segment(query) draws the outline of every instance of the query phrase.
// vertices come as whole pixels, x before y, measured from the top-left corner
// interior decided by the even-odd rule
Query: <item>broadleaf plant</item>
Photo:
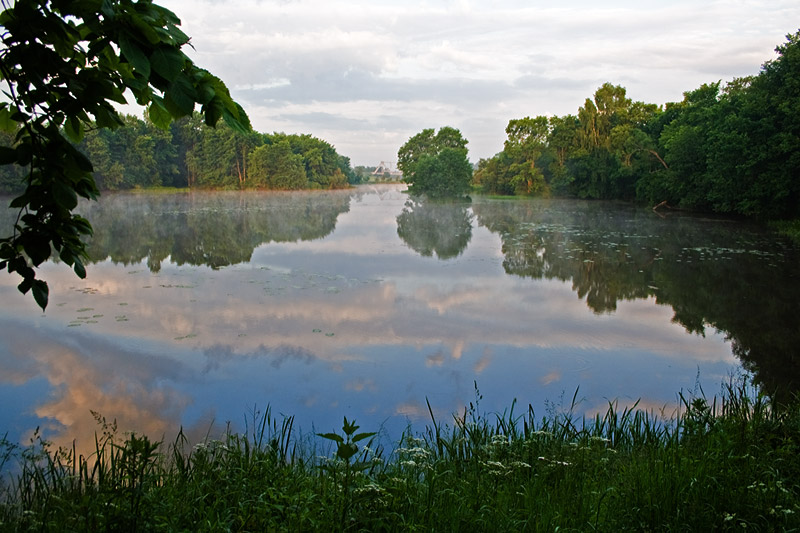
[[[87,257],[84,239],[92,234],[91,224],[73,212],[80,198],[95,200],[99,192],[92,175],[92,163],[73,146],[89,128],[117,128],[124,123],[114,104],[127,104],[125,93],[129,90],[158,127],[167,128],[171,120],[191,114],[199,103],[207,125],[215,126],[220,118],[237,131],[250,131],[250,122],[242,107],[233,100],[222,80],[195,65],[181,50],[190,40],[178,27],[181,21],[174,13],[148,0],[0,0],[0,35],[4,47],[0,51],[0,85],[7,101],[0,102],[0,128],[15,134],[13,146],[0,147],[0,164],[14,164],[25,168],[24,192],[10,203],[19,213],[10,236],[0,236],[0,267],[23,278],[17,288],[24,294],[33,289],[34,300],[43,310],[47,307],[49,292],[46,282],[36,279],[36,268],[54,252],[82,278],[86,275],[83,263]]]

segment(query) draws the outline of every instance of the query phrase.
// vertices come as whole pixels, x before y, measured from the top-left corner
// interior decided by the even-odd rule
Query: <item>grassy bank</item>
[[[770,226],[779,233],[788,237],[796,243],[800,245],[800,220],[788,220],[786,221],[775,221],[770,223]]]
[[[519,415],[512,406],[505,413],[482,415],[474,403],[445,424],[433,418],[423,432],[407,432],[393,449],[377,447],[375,437],[346,420],[341,433],[302,437],[293,434],[291,418],[274,419],[268,411],[243,434],[228,433],[222,439],[190,447],[181,436],[167,447],[135,435],[119,436],[113,425],[103,423],[96,439],[96,455],[76,458],[72,450],[53,450],[39,439],[26,449],[4,442],[0,457],[5,469],[18,471],[1,486],[0,529],[7,531],[619,531],[705,531],[718,530],[787,531],[800,527],[800,410],[796,404],[779,408],[744,385],[730,385],[715,399],[681,397],[681,409],[669,420],[643,411],[609,405],[607,412],[591,419],[577,419],[571,409],[539,418],[529,409]]]

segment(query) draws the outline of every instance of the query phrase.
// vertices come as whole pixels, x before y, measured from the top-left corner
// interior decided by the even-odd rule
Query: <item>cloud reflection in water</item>
[[[46,396],[14,407],[51,423],[50,436],[58,443],[69,443],[75,435],[91,435],[96,428],[90,409],[119,421],[120,425],[160,437],[183,425],[202,436],[212,418],[239,423],[249,410],[271,403],[275,411],[297,416],[300,427],[330,430],[347,414],[371,429],[385,422],[389,428],[403,429],[406,419],[425,422],[428,399],[440,418],[473,400],[476,379],[487,410],[503,410],[515,399],[539,406],[579,387],[591,410],[608,398],[643,398],[643,405],[665,405],[681,389],[693,386],[699,367],[703,381],[715,385],[738,365],[723,334],[708,330],[704,338],[690,333],[673,321],[674,311],[651,296],[616,301],[614,312],[597,314],[577,296],[572,282],[550,277],[535,279],[505,273],[502,250],[503,233],[475,224],[467,248],[446,260],[418,255],[398,239],[395,216],[403,209],[404,197],[361,194],[335,221],[335,229],[321,239],[258,244],[247,262],[220,268],[163,261],[156,273],[147,268],[147,258],[123,265],[106,259],[89,266],[87,280],[79,280],[62,265],[47,264],[42,273],[52,286],[51,305],[43,317],[28,299],[18,295],[11,279],[0,278],[2,301],[15,302],[0,311],[0,387],[14,389],[44,375],[50,388]],[[17,415],[6,413],[0,423],[11,428]]]

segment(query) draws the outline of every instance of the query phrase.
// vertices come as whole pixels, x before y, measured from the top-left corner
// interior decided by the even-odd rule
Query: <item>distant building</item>
[[[382,160],[380,164],[370,175],[375,179],[380,179],[396,181],[403,179],[403,174],[398,170],[392,168],[383,161]]]

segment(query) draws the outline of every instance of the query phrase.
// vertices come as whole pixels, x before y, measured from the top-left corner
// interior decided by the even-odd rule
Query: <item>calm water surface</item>
[[[797,273],[798,250],[763,231],[743,223],[671,213],[665,216],[625,204],[556,200],[503,200],[475,198],[471,204],[410,203],[399,186],[362,187],[353,191],[285,193],[110,194],[81,210],[95,226],[86,281],[78,279],[65,265],[48,263],[41,271],[51,288],[50,304],[45,315],[16,291],[14,278],[0,275],[0,434],[22,441],[38,426],[58,445],[76,438],[90,446],[97,425],[92,412],[117,421],[121,429],[171,436],[179,426],[198,439],[230,422],[240,430],[252,413],[271,405],[274,413],[292,414],[304,432],[339,429],[342,416],[356,419],[365,431],[384,426],[390,434],[428,422],[427,398],[440,420],[475,399],[475,382],[482,395],[481,411],[503,411],[514,399],[543,413],[578,393],[578,412],[593,414],[615,399],[621,405],[672,409],[678,392],[703,389],[713,395],[730,375],[747,371],[771,389],[796,390],[800,377],[797,355],[800,291]]]

